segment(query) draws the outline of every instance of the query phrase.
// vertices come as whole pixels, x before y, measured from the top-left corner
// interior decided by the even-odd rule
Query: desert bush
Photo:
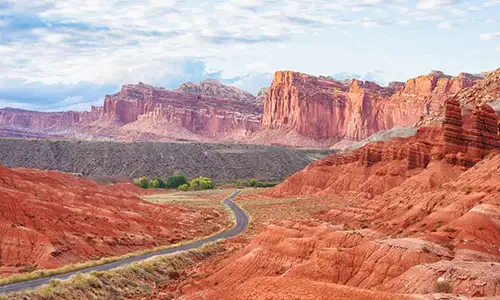
[[[183,191],[188,191],[189,187],[189,186],[188,184],[184,184],[180,186],[179,185],[178,190]]]
[[[240,180],[236,180],[235,182],[235,186],[240,187],[249,187],[247,186],[256,187],[273,187],[279,184],[281,182],[265,182],[259,181],[254,178],[252,178],[248,181]]]
[[[438,293],[451,293],[452,289],[452,287],[450,283],[446,281],[437,281],[435,287],[435,291]]]
[[[148,184],[148,188],[160,188],[160,182],[156,179],[152,179]]]
[[[133,181],[135,185],[141,188],[147,189],[148,187],[149,181],[147,177],[143,176],[144,177],[137,178]]]
[[[213,189],[214,187],[214,185],[211,179],[206,177],[201,176],[199,177],[194,179],[190,181],[189,186],[189,190],[200,190]]]
[[[166,188],[166,184],[161,178],[155,177],[150,181],[155,181],[155,179],[158,183],[158,188]]]
[[[177,188],[185,184],[188,184],[188,180],[187,179],[184,175],[180,174],[178,175],[169,176],[167,179],[166,186],[168,188]]]

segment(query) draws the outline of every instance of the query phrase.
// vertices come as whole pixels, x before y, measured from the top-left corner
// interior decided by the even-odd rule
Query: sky
[[[12,107],[45,111],[89,109],[91,105],[101,105],[104,95],[118,92],[123,84],[142,82],[168,88],[177,88],[182,82],[213,78],[256,94],[261,87],[270,86],[275,70],[291,70],[316,75],[340,77],[352,76],[384,83],[391,81],[402,81],[437,70],[453,75],[463,72],[476,73],[500,68],[500,0],[270,0],[135,0],[0,0],[0,107]]]

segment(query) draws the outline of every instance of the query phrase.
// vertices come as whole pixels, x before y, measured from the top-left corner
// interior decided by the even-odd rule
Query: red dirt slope
[[[67,264],[116,255],[173,243],[209,234],[222,229],[226,221],[225,217],[218,211],[186,209],[171,206],[151,204],[140,199],[135,195],[141,190],[131,184],[120,184],[109,186],[99,185],[90,180],[78,178],[71,175],[52,171],[42,171],[27,169],[8,169],[0,166],[0,277],[32,268],[52,268]]]
[[[329,199],[330,206],[322,211],[314,213],[308,221],[293,220],[276,222],[268,226],[240,251],[216,265],[214,271],[204,279],[185,286],[184,290],[194,300],[200,295],[208,299],[218,299],[230,296],[234,299],[276,299],[292,297],[288,288],[307,299],[362,299],[370,296],[375,299],[404,299],[404,295],[423,294],[440,299],[437,293],[450,292],[466,297],[500,297],[500,167],[499,134],[495,125],[498,121],[487,104],[474,108],[471,129],[462,128],[460,109],[455,99],[446,103],[447,110],[444,128],[420,128],[416,136],[374,143],[346,155],[333,155],[310,165],[291,177],[287,181],[264,194],[242,196],[245,202],[271,202],[283,197]]]

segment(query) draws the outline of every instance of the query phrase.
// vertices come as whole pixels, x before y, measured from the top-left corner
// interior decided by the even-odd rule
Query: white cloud
[[[448,7],[452,5],[455,1],[453,0],[421,0],[417,3],[417,7],[418,9],[429,10],[436,9],[444,7]]]
[[[467,15],[467,11],[461,9],[453,8],[451,10],[451,14],[457,16],[462,16]]]
[[[483,40],[490,40],[495,38],[499,38],[500,36],[500,32],[490,32],[492,33],[488,33],[480,34],[480,39]]]
[[[482,9],[482,7],[478,6],[471,6],[467,8],[469,11],[478,11]]]
[[[361,26],[365,28],[370,28],[377,27],[380,25],[377,22],[373,21],[364,21],[360,23]]]
[[[438,25],[438,27],[444,29],[448,29],[453,27],[453,23],[450,21],[443,21],[445,22],[440,22]]]

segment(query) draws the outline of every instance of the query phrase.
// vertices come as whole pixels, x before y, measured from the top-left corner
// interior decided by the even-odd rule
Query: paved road
[[[47,284],[52,279],[64,280],[78,273],[88,273],[92,271],[106,271],[127,265],[136,262],[146,260],[155,256],[175,253],[195,249],[205,244],[232,237],[244,231],[248,225],[249,220],[247,214],[237,205],[232,201],[240,192],[234,192],[223,202],[231,209],[235,216],[236,224],[234,227],[226,231],[220,233],[214,236],[175,247],[143,255],[132,257],[118,261],[67,273],[18,283],[8,285],[0,286],[0,294],[6,294],[26,290],[31,290]]]

